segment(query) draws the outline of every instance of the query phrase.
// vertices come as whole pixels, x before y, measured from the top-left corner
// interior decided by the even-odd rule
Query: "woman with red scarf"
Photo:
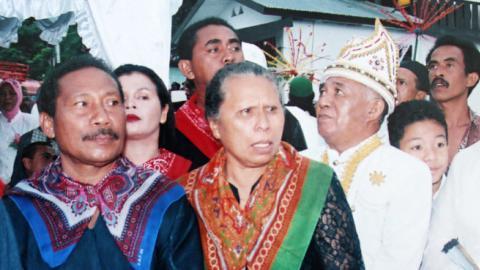
[[[173,143],[175,122],[171,104],[170,96],[165,85],[159,76],[152,70],[144,66],[128,64],[118,67],[115,72],[119,79],[125,98],[125,109],[127,116],[127,138],[124,153],[125,156],[135,164],[158,171],[167,176],[171,179],[175,179],[189,171],[191,165],[190,161],[165,149],[165,145]]]

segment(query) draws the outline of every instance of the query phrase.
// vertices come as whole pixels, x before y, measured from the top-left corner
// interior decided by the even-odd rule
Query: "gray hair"
[[[282,88],[279,81],[275,75],[261,66],[251,62],[246,61],[240,63],[230,64],[218,71],[206,88],[205,108],[206,118],[209,119],[217,119],[219,116],[219,110],[224,101],[225,95],[224,83],[229,78],[235,76],[253,75],[264,78],[271,82],[274,86],[278,94],[280,103],[283,109]]]

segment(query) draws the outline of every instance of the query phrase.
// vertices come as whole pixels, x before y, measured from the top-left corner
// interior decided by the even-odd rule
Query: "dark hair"
[[[405,60],[401,62],[400,67],[408,70],[414,74],[415,76],[415,88],[426,93],[427,94],[429,94],[430,85],[428,75],[428,71],[426,67],[422,64],[416,61],[409,60]]]
[[[219,108],[224,101],[225,93],[225,89],[222,88],[227,78],[238,75],[253,75],[264,78],[271,82],[275,87],[279,96],[280,102],[283,108],[281,88],[277,79],[271,72],[257,64],[247,61],[239,63],[231,64],[227,65],[218,71],[206,88],[205,109],[206,118],[218,118]]]
[[[177,52],[179,56],[179,59],[183,59],[192,60],[192,52],[198,38],[196,33],[201,29],[208,26],[213,25],[224,26],[228,28],[233,31],[238,38],[238,33],[229,23],[224,20],[220,18],[214,17],[209,17],[194,23],[185,29],[179,39],[177,46]]]
[[[53,147],[50,142],[41,141],[37,141],[27,145],[22,151],[21,154],[21,159],[26,158],[28,158],[32,159],[33,158],[35,153],[39,147],[40,146],[46,146]]]
[[[169,107],[167,114],[167,118],[166,122],[160,125],[159,147],[164,147],[168,144],[174,144],[175,132],[175,122],[173,108],[170,95],[162,79],[151,69],[145,66],[129,64],[126,64],[119,67],[114,70],[114,74],[118,77],[124,75],[128,75],[134,73],[139,73],[144,75],[149,78],[151,82],[155,85],[157,94],[161,104],[162,110],[167,104]]]
[[[119,90],[122,103],[124,98],[120,83],[117,78],[113,73],[110,67],[105,64],[102,60],[93,57],[89,55],[82,55],[69,59],[68,61],[64,62],[50,70],[47,74],[39,90],[37,102],[39,112],[46,112],[49,116],[54,117],[56,109],[56,101],[59,94],[59,80],[64,76],[72,72],[82,69],[90,67],[96,68],[105,72],[115,81]]]
[[[433,46],[430,50],[426,58],[427,66],[431,59],[432,53],[438,48],[442,46],[454,46],[460,49],[463,54],[463,58],[465,66],[465,73],[468,74],[473,73],[477,73],[480,77],[480,53],[479,51],[473,42],[465,39],[454,36],[449,35],[445,35],[438,38]],[[477,82],[473,86],[468,89],[468,96],[478,83],[478,79]]]
[[[444,128],[446,136],[448,136],[448,130],[447,125],[443,111],[434,103],[430,101],[420,100],[412,100],[399,104],[388,118],[388,122],[389,140],[391,145],[399,148],[400,140],[403,138],[406,127],[419,121],[429,120],[433,120]]]

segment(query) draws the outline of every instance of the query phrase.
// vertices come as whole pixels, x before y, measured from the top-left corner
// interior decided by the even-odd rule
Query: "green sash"
[[[307,250],[313,237],[314,231],[318,222],[324,206],[333,175],[333,170],[324,164],[312,161],[310,163],[302,191],[301,197],[286,236],[275,258],[271,269],[299,269],[304,259]]]

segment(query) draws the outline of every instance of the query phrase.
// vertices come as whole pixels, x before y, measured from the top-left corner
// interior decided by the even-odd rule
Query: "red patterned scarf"
[[[176,128],[186,136],[204,155],[210,158],[214,155],[221,146],[221,144],[213,135],[205,116],[205,112],[195,104],[198,97],[197,97],[196,93],[179,108],[175,114]]]
[[[50,164],[38,177],[22,181],[11,190],[9,196],[15,202],[29,224],[35,237],[42,257],[52,268],[60,265],[66,261],[85,231],[96,210],[98,209],[109,231],[114,238],[120,250],[135,269],[142,269],[149,268],[154,254],[155,237],[143,237],[157,235],[162,223],[163,215],[168,207],[179,198],[184,195],[183,189],[176,183],[157,172],[137,167],[125,158],[117,159],[115,167],[104,179],[94,186],[80,183],[63,174],[60,158]]]
[[[176,179],[184,174],[188,172],[188,171],[192,162],[163,148],[159,148],[159,155],[151,159],[143,164],[143,169],[150,169],[161,172],[162,174],[167,176],[171,179]]]

